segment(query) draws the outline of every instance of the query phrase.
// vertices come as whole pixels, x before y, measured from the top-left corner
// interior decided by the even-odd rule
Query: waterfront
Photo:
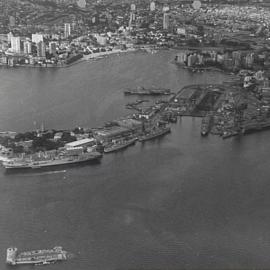
[[[27,250],[52,247],[58,245],[75,254],[76,258],[63,264],[49,265],[46,269],[131,269],[228,268],[268,268],[270,263],[269,203],[269,168],[268,163],[269,131],[238,138],[234,138],[224,141],[214,136],[200,138],[200,119],[183,117],[177,124],[172,126],[172,133],[163,138],[134,146],[122,152],[105,156],[100,164],[66,169],[53,172],[41,172],[5,175],[1,169],[0,183],[1,197],[0,213],[1,217],[0,226],[1,240],[0,249],[1,269],[5,267],[5,249],[11,245]],[[219,73],[192,74],[171,64],[173,52],[164,51],[154,55],[138,53],[111,57],[92,63],[82,63],[67,69],[51,70],[1,69],[0,125],[3,130],[28,130],[43,122],[48,128],[70,128],[78,125],[94,127],[129,112],[124,105],[128,99],[122,93],[123,88],[152,84],[177,90],[188,83],[216,83],[226,77]]]
[[[2,130],[26,131],[41,127],[42,122],[46,128],[71,128],[78,125],[94,127],[130,112],[124,108],[127,101],[134,99],[123,96],[123,90],[142,85],[147,87],[153,85],[170,88],[174,91],[178,91],[183,86],[190,83],[206,83],[212,80],[219,81],[225,77],[220,73],[214,72],[207,76],[203,74],[194,74],[177,68],[172,62],[175,52],[161,51],[158,55],[136,52],[119,56],[113,55],[95,62],[83,62],[77,65],[63,69],[30,69],[18,68],[12,69],[0,68],[1,83],[0,92],[0,105],[1,109],[0,124]]]

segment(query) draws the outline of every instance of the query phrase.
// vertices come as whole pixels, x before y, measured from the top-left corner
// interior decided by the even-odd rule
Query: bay
[[[49,248],[60,245],[74,254],[75,258],[66,262],[46,266],[46,269],[167,269],[197,268],[204,269],[231,269],[268,268],[270,264],[269,254],[270,250],[270,196],[268,150],[270,146],[269,131],[226,140],[216,136],[200,137],[200,118],[182,117],[172,128],[172,133],[160,139],[136,145],[122,152],[105,155],[100,164],[79,166],[54,171],[11,174],[5,174],[2,167],[0,173],[0,269],[10,269],[5,265],[6,247],[16,246],[21,250]],[[0,130],[25,131],[35,129],[43,123],[46,128],[71,128],[77,126],[95,127],[128,113],[123,104],[130,100],[121,93],[126,87],[147,86],[153,85],[170,88],[175,91],[188,84],[199,83],[219,83],[227,76],[218,72],[192,73],[178,68],[172,62],[175,52],[163,51],[156,54],[135,53],[110,57],[94,62],[85,62],[66,69],[0,69]],[[28,265],[19,269],[30,269]]]

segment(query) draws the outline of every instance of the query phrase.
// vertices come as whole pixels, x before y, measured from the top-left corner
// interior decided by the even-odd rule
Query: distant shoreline
[[[73,63],[61,65],[50,65],[52,64],[44,65],[45,66],[27,64],[11,66],[4,64],[0,64],[0,66],[10,68],[21,68],[19,67],[28,68],[42,68],[40,69],[47,68],[68,68],[74,65],[79,64],[83,62],[91,60],[100,59],[110,55],[126,53],[138,51],[138,49],[134,48],[130,48],[132,49],[123,50],[119,49],[110,51],[94,53],[87,55],[83,55],[83,57],[73,62]]]

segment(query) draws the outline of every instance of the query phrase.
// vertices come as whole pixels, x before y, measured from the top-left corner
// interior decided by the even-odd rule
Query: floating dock
[[[68,259],[68,253],[62,249],[63,248],[59,246],[57,247],[52,248],[54,249],[43,250],[39,250],[27,251],[19,253],[18,254],[18,250],[16,247],[12,247],[7,249],[6,259],[6,263],[13,266],[18,265],[27,264],[38,265],[49,264],[54,263],[58,261],[63,261]]]

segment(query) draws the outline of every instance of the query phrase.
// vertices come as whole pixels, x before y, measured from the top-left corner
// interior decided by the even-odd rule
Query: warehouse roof
[[[85,145],[94,141],[96,140],[93,138],[85,138],[87,139],[83,139],[81,140],[75,141],[65,144],[65,147],[78,147],[84,145]]]

